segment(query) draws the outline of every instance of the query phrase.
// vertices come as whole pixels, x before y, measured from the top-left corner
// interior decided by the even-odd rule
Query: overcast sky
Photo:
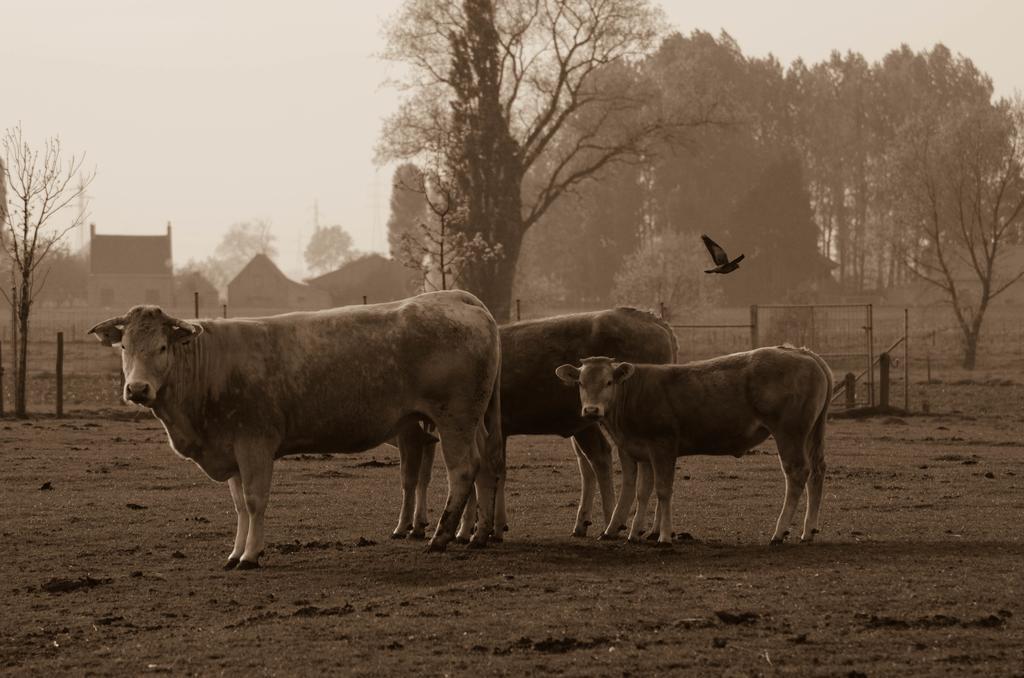
[[[0,128],[20,122],[32,142],[58,133],[69,150],[86,151],[99,172],[89,191],[91,219],[102,233],[162,233],[166,222],[173,222],[175,265],[209,254],[230,224],[255,216],[273,221],[282,267],[295,275],[301,270],[301,250],[313,227],[314,202],[318,203],[321,224],[342,224],[362,250],[384,250],[391,168],[375,168],[372,157],[382,118],[396,107],[397,94],[381,85],[389,67],[374,57],[381,49],[380,22],[400,5],[402,0],[258,2],[235,0],[156,2],[137,0],[27,0],[0,3],[0,61],[5,72],[0,97]],[[748,55],[775,54],[785,65],[798,56],[810,62],[825,58],[832,49],[859,51],[872,61],[904,41],[917,51],[940,41],[969,57],[992,77],[1001,96],[1024,91],[1024,59],[1018,49],[1024,18],[1024,1],[858,0],[854,1],[668,0],[662,3],[672,25],[679,30],[729,31]]]

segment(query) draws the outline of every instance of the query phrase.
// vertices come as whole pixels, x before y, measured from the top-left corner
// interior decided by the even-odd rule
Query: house
[[[266,254],[256,254],[228,284],[228,303],[233,315],[238,315],[238,309],[272,311],[318,310],[332,306],[330,295],[325,290],[288,279]]]
[[[421,274],[406,267],[396,261],[377,254],[369,254],[348,262],[335,271],[307,280],[310,285],[324,291],[329,294],[332,305],[337,306],[361,304],[365,295],[367,303],[377,303],[406,298],[419,292],[422,281]]]
[[[174,284],[172,263],[171,224],[168,222],[165,235],[97,235],[95,224],[90,224],[90,234],[87,278],[86,283],[88,304],[95,308],[112,308],[123,309],[141,303],[171,306],[174,302]]]

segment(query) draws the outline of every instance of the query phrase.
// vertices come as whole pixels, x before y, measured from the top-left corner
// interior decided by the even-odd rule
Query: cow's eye
[[[166,346],[161,346],[160,349],[160,353],[162,353],[166,352],[167,348]]]
[[[606,386],[610,386],[614,383],[613,382],[612,380],[608,380],[606,383]]]

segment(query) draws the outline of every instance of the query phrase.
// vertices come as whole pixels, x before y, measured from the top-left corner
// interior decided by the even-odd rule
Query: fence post
[[[909,351],[909,309],[905,307],[904,312],[904,410],[909,414],[909,394],[910,374]]]
[[[199,292],[195,290],[194,295],[194,318],[199,319]]]
[[[363,305],[367,305],[367,296],[365,295],[362,296],[362,301]]]
[[[4,383],[3,376],[4,374],[2,348],[2,341],[0,341],[0,417],[4,417],[4,394],[3,387]]]
[[[874,358],[873,349],[873,304],[867,304],[867,315],[866,338],[868,357],[867,365],[868,369],[867,374],[868,406],[875,406]]]
[[[64,336],[63,332],[57,332],[57,339],[56,376],[56,415],[58,418],[63,417],[63,402],[64,382],[63,378],[64,358]]]
[[[223,318],[227,319],[227,304],[222,304],[222,314]]]
[[[659,302],[659,310],[660,318],[663,320],[667,320],[666,315],[666,308],[664,302]]]
[[[759,347],[758,309],[758,306],[755,304],[750,306],[750,325],[751,347],[752,350]]]
[[[521,320],[521,300],[517,297],[515,301],[516,313],[516,320],[517,322]]]
[[[889,408],[890,376],[891,359],[889,353],[881,353],[879,361],[879,386],[880,396],[879,400],[881,408]]]
[[[847,408],[850,409],[854,408],[856,404],[856,377],[852,372],[848,372],[845,376],[844,380],[845,398],[845,403]]]

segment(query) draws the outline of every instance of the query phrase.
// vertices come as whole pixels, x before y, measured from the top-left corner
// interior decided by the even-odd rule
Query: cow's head
[[[613,404],[616,390],[619,384],[633,375],[636,366],[627,362],[615,362],[612,358],[602,357],[583,358],[579,368],[569,364],[563,365],[556,369],[556,375],[568,385],[578,385],[581,404],[581,415],[588,419],[599,419],[605,416]]]
[[[125,379],[123,400],[152,407],[170,371],[172,363],[172,348],[175,344],[185,342],[201,334],[203,330],[202,326],[168,316],[157,306],[135,306],[124,316],[108,319],[98,324],[88,331],[109,347],[119,343],[122,349],[122,366]]]

